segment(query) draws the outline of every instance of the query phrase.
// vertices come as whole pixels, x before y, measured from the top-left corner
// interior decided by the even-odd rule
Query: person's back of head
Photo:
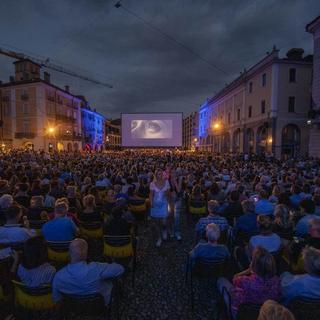
[[[309,214],[314,214],[315,210],[315,205],[313,201],[314,200],[308,199],[303,199],[300,203],[300,207],[304,213]]]
[[[210,189],[210,193],[213,195],[214,195],[218,194],[220,190],[219,185],[215,182],[213,182]]]
[[[0,197],[0,208],[2,209],[6,209],[12,206],[13,202],[13,198],[12,195],[8,194],[5,194]]]
[[[245,213],[255,213],[255,203],[253,201],[249,200],[245,200],[241,202],[241,205],[243,209],[244,214]]]
[[[295,320],[295,318],[293,314],[286,308],[282,305],[275,301],[271,300],[266,300],[260,309],[259,316],[257,320]]]
[[[231,202],[235,202],[239,201],[239,197],[240,197],[239,191],[235,190],[233,190],[232,192],[231,190],[230,197]]]
[[[69,185],[68,187],[67,185],[66,192],[67,198],[75,198],[76,196],[76,187],[74,186]]]
[[[88,256],[88,245],[86,241],[84,239],[76,238],[70,243],[69,250],[70,255],[71,263],[75,263],[79,262],[86,261]]]
[[[34,237],[30,238],[24,243],[24,246],[22,258],[22,266],[27,269],[33,269],[40,266],[41,265],[48,261],[47,250],[47,246],[45,241],[43,237],[39,236]]]
[[[260,231],[260,232],[264,233],[265,232],[271,232],[272,230],[272,222],[270,217],[266,215],[258,215],[257,219],[257,223],[259,227]]]
[[[303,251],[303,258],[305,271],[309,274],[312,275],[319,277],[320,275],[320,250],[317,249],[312,247],[306,247]]]
[[[83,199],[83,203],[84,207],[89,208],[95,208],[96,206],[95,199],[94,195],[90,194],[88,195],[86,195]]]
[[[259,195],[260,199],[267,199],[268,197],[268,193],[263,189],[262,188],[259,192]]]
[[[7,208],[6,213],[5,211],[6,218],[6,222],[9,223],[19,223],[20,220],[22,215],[22,207],[16,204],[13,204],[11,207]]]
[[[58,216],[64,216],[67,214],[69,207],[68,209],[68,204],[63,200],[61,200],[61,198],[57,200],[56,199],[55,206],[55,214]]]
[[[218,215],[218,211],[220,206],[218,201],[214,200],[210,200],[209,202],[208,200],[208,210],[209,214],[216,215]]]
[[[44,199],[43,196],[32,196],[31,200],[30,201],[30,207],[35,208],[39,208],[43,207],[44,203]]]
[[[122,216],[125,210],[125,209],[124,205],[119,204],[121,205],[116,205],[116,206],[112,208],[111,213],[112,217],[115,219],[120,219]]]
[[[320,238],[320,218],[315,218],[310,221],[309,222],[309,233],[311,237],[316,238]]]
[[[213,223],[211,223],[206,226],[206,236],[209,243],[216,243],[220,237],[220,229],[218,225]]]
[[[250,265],[251,269],[255,274],[264,279],[269,279],[276,275],[276,265],[275,260],[271,253],[270,254],[267,250],[260,246],[258,246],[253,250],[252,260]]]
[[[201,186],[198,184],[197,184],[193,187],[192,192],[192,196],[195,197],[200,197],[202,195],[201,190]]]

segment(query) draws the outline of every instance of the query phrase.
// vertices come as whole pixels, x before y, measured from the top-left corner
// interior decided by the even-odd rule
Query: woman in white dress
[[[168,201],[170,189],[170,185],[168,181],[164,177],[163,171],[160,169],[156,170],[154,180],[150,184],[150,194],[149,196],[151,209],[150,214],[154,221],[155,227],[157,234],[157,239],[156,246],[159,247],[161,246],[162,240],[167,240],[168,235],[167,228],[168,204]]]

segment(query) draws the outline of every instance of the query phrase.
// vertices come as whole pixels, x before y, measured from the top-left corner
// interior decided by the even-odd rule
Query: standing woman
[[[175,238],[179,241],[181,240],[180,221],[181,210],[182,202],[182,179],[176,176],[176,172],[173,168],[170,173],[170,177],[169,181],[170,185],[170,220],[170,232],[172,231],[171,235],[177,237]]]
[[[151,209],[150,214],[153,219],[154,219],[154,223],[156,228],[157,235],[157,239],[156,246],[159,247],[161,246],[162,240],[167,240],[167,227],[168,205],[168,201],[170,189],[170,185],[168,181],[164,177],[162,169],[156,169],[154,180],[150,184],[150,193],[149,197]]]

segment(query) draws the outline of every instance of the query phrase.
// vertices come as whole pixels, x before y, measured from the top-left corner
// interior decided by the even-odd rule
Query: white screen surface
[[[122,146],[127,147],[177,147],[182,146],[182,113],[153,113],[145,114],[122,114],[122,119],[121,123],[122,131]]]

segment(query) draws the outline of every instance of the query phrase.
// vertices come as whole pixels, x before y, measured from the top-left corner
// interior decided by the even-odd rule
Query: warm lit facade
[[[306,26],[306,31],[313,35],[314,45],[313,73],[312,88],[312,110],[310,113],[310,135],[309,146],[310,156],[312,156],[320,158],[320,16],[316,18]]]
[[[105,120],[104,116],[99,113],[94,109],[92,110],[83,96],[82,98],[81,109],[81,121],[82,127],[83,145],[83,149],[99,151],[103,150],[105,146],[105,139],[104,135],[105,127]]]
[[[195,150],[198,145],[198,125],[199,121],[198,116],[198,112],[192,112],[192,113],[183,119],[183,148],[186,150],[191,150],[191,149]]]
[[[105,123],[105,148],[108,150],[112,149],[110,150],[120,149],[122,145],[121,136],[121,119],[117,119],[113,120],[106,120]]]
[[[277,157],[290,157],[308,154],[308,127],[307,123],[311,97],[310,92],[312,73],[312,56],[303,57],[303,49],[290,49],[285,58],[279,58],[279,51],[274,48],[267,56],[251,68],[241,73],[239,77],[229,84],[214,96],[203,103],[199,110],[199,142],[200,149],[218,153],[242,153],[273,154]]]
[[[54,150],[80,150],[82,138],[81,135],[81,117],[80,106],[81,100],[69,92],[68,86],[62,89],[50,83],[50,75],[44,72],[44,79],[40,79],[40,66],[29,60],[20,60],[14,63],[15,67],[15,77],[10,77],[10,82],[6,83],[0,85],[1,97],[1,113],[3,121],[3,125],[0,131],[2,144],[6,148],[28,148],[47,151]]]

